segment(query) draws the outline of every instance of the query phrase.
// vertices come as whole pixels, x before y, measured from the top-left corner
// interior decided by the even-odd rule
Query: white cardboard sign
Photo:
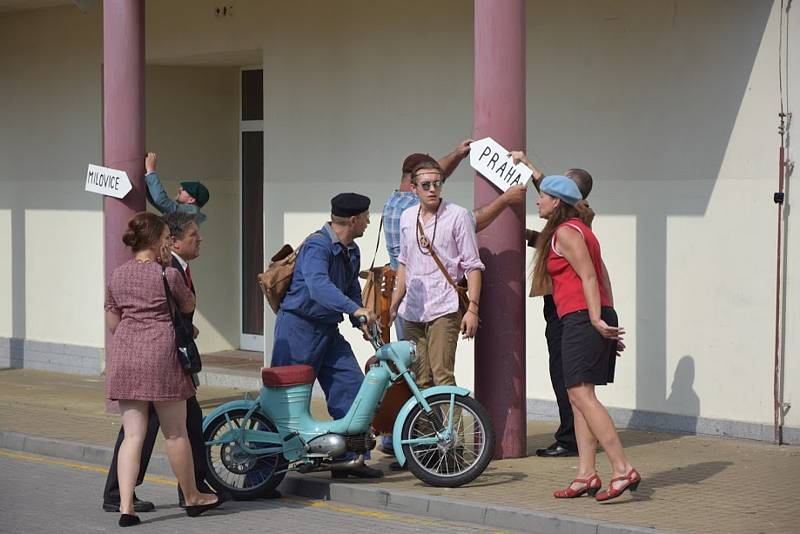
[[[89,164],[86,177],[85,190],[96,193],[120,199],[124,198],[132,188],[127,172],[91,164]]]
[[[527,185],[532,175],[532,170],[522,163],[515,165],[507,150],[490,137],[487,137],[470,143],[470,166],[504,192],[514,185]]]

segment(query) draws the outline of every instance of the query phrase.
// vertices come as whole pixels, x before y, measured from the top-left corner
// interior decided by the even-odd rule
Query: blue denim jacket
[[[162,214],[166,214],[174,212],[182,212],[195,215],[198,226],[206,219],[206,215],[200,211],[199,207],[193,204],[182,204],[177,202],[169,197],[164,189],[156,172],[151,172],[145,175],[145,179],[147,187],[147,196],[150,201]]]
[[[330,227],[330,223],[326,223],[321,229],[307,238],[299,251],[291,285],[281,304],[281,310],[292,313],[310,321],[335,325],[343,320],[342,314],[350,314],[353,325],[358,325],[351,315],[362,306],[361,289],[358,279],[360,267],[360,251],[355,242],[348,247],[343,245]]]

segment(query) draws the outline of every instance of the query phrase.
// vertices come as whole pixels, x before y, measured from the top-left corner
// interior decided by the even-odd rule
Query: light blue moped
[[[313,367],[301,365],[262,369],[263,386],[258,399],[235,401],[219,406],[205,417],[203,424],[209,482],[218,490],[228,490],[237,499],[256,498],[275,488],[289,470],[304,473],[357,467],[364,464],[364,454],[376,445],[370,424],[387,389],[396,381],[405,380],[413,394],[400,410],[393,427],[393,445],[397,460],[422,481],[435,486],[456,487],[472,481],[482,473],[493,457],[495,438],[493,425],[484,407],[471,396],[469,390],[455,386],[438,386],[422,390],[417,387],[410,369],[416,355],[416,346],[406,340],[383,345],[378,329],[375,325],[370,331],[378,362],[369,369],[356,398],[344,418],[331,421],[315,420],[309,411],[314,376]],[[346,453],[355,453],[355,459],[336,461]]]

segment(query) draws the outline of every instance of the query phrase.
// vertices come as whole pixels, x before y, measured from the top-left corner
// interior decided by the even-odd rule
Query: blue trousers
[[[272,367],[303,364],[314,367],[317,379],[326,396],[328,412],[335,419],[341,419],[347,414],[364,380],[364,374],[360,368],[350,345],[339,332],[338,325],[322,325],[308,321],[294,314],[280,310],[277,315],[277,319],[275,327],[272,360]]]

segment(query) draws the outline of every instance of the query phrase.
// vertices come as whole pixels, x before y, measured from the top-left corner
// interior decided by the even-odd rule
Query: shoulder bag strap
[[[457,286],[450,275],[446,270],[444,266],[433,248],[432,243],[426,239],[427,244],[426,248],[427,248],[431,256],[443,274],[450,285],[458,292]],[[417,226],[420,234],[424,235],[424,230],[418,218],[417,219]]]
[[[380,243],[384,218],[383,214],[382,214],[379,226],[379,233],[376,245],[375,253],[374,253],[372,262],[369,271],[370,269],[371,272],[374,267],[375,262]]]
[[[177,305],[174,300],[173,296],[166,277],[166,267],[162,267],[162,279],[164,286],[166,298],[172,321],[174,327],[177,328],[182,326],[177,316]]]

